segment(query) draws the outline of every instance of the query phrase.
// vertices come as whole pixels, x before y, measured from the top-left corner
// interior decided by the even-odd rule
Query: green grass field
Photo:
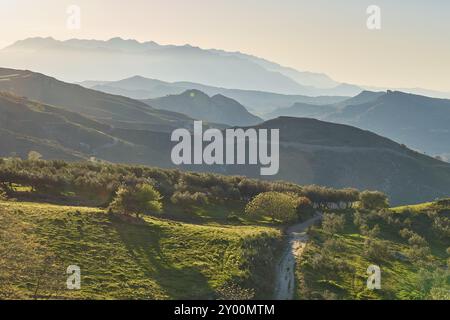
[[[0,297],[35,298],[124,299],[180,299],[217,298],[216,290],[226,283],[235,283],[244,288],[254,289],[257,298],[270,298],[272,294],[274,275],[273,267],[281,240],[281,232],[275,228],[260,226],[237,226],[231,225],[215,226],[184,223],[147,216],[141,224],[126,222],[100,209],[20,202],[0,202],[0,283]],[[81,290],[70,291],[66,289],[66,269],[69,264],[81,267]]]

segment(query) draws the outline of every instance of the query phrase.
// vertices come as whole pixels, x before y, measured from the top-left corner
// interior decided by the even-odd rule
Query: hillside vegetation
[[[176,128],[192,128],[194,120],[180,113],[155,109],[145,103],[119,96],[112,95],[70,84],[33,72],[0,68],[0,90],[9,92],[0,94],[1,129],[0,142],[0,156],[26,158],[31,150],[39,152],[43,159],[84,160],[93,158],[108,162],[150,165],[168,168],[175,167],[171,160],[171,150],[175,143],[171,141],[171,131]],[[393,205],[424,202],[447,196],[450,192],[450,164],[429,157],[373,133],[345,125],[335,124],[312,119],[282,117],[254,126],[255,129],[280,129],[280,169],[277,175],[268,177],[275,180],[285,180],[304,185],[316,184],[334,188],[350,188],[378,190],[388,194]],[[186,170],[246,176],[260,178],[260,167],[256,165],[191,165],[179,166]],[[351,104],[369,101],[379,95],[365,94],[351,99]],[[214,99],[220,109],[224,109],[221,104],[224,99],[220,96]]]
[[[30,153],[32,160],[0,159],[0,298],[45,299],[49,298],[112,299],[189,299],[272,298],[276,264],[281,247],[282,233],[280,228],[285,222],[309,217],[313,202],[305,202],[306,195],[318,206],[326,207],[331,203],[343,203],[347,206],[358,200],[359,192],[353,189],[337,190],[313,186],[304,187],[284,182],[268,182],[239,177],[232,177],[135,166],[116,165],[88,162],[72,163],[39,160],[38,152]],[[255,196],[260,195],[287,195],[293,206],[291,214],[286,218],[281,211],[276,216],[254,203],[256,211],[250,215],[245,207]],[[140,207],[140,196],[131,204],[119,197],[129,189],[138,192],[145,190],[157,194],[158,212],[147,211],[145,204]],[[71,265],[79,266],[82,271],[82,289],[78,291],[65,290],[65,269]],[[297,199],[302,199],[302,208],[297,209]]]
[[[370,211],[362,209],[335,212],[336,216],[329,214],[326,222],[309,230],[310,240],[302,257],[297,266],[297,298],[302,299],[440,299],[450,300],[450,273],[449,269],[450,259],[450,200],[447,199],[427,204],[376,211]],[[378,265],[381,271],[381,290],[368,290],[366,283],[369,275],[366,271],[370,265]],[[339,226],[337,217],[342,217],[346,223]]]
[[[208,299],[220,297],[220,289],[232,285],[239,285],[253,290],[256,298],[271,298],[273,277],[270,271],[280,239],[280,232],[272,228],[253,226],[224,226],[220,227],[195,225],[148,217],[138,224],[126,223],[116,216],[95,208],[59,206],[33,203],[0,202],[0,298],[53,299]],[[81,267],[81,290],[66,290],[66,269],[70,264]]]

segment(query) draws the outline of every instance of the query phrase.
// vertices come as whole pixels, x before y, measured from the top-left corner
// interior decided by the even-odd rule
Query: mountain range
[[[146,164],[164,167],[174,167],[170,159],[170,152],[174,143],[170,141],[170,133],[176,126],[190,128],[194,119],[179,113],[160,110],[136,100],[104,93],[63,82],[51,77],[28,71],[0,69],[0,108],[1,115],[0,156],[26,156],[31,150],[38,151],[46,159],[76,160],[94,158],[113,162]],[[333,187],[351,187],[386,191],[394,204],[420,202],[448,195],[450,191],[450,164],[435,159],[419,153],[379,135],[350,126],[303,118],[279,117],[251,127],[256,128],[280,128],[280,172],[271,179],[282,179],[303,184],[317,184]],[[182,169],[259,177],[259,167],[243,165],[205,166],[186,166]],[[362,96],[355,100],[363,101]]]
[[[170,95],[154,99],[142,100],[146,103],[158,109],[182,113],[187,115],[195,119],[201,120],[213,123],[220,123],[232,126],[248,126],[257,124],[263,122],[262,119],[248,112],[241,104],[234,100],[219,94],[210,97],[204,93],[198,90],[188,90],[178,95]]]
[[[141,100],[158,98],[163,96],[180,94],[187,90],[199,90],[210,96],[221,95],[234,99],[244,106],[251,112],[257,115],[261,115],[282,107],[288,107],[297,102],[303,102],[313,104],[330,104],[344,101],[350,97],[344,96],[321,96],[313,97],[301,95],[292,95],[280,94],[269,92],[250,90],[220,88],[192,82],[167,82],[159,80],[146,78],[141,76],[135,76],[117,81],[85,81],[78,83],[85,87],[112,94],[121,95],[135,99]]]
[[[433,155],[438,155],[445,159],[450,159],[450,100],[433,98],[395,91],[379,92],[365,91],[355,97],[339,103],[318,106],[302,103],[297,103],[288,108],[281,108],[266,115],[266,119],[275,118],[281,116],[310,117],[337,123],[347,124],[371,131],[390,138],[413,149]]]
[[[173,45],[161,45],[152,41],[144,42],[114,38],[106,41],[73,39],[64,41],[39,37],[20,40],[0,51],[0,59],[3,67],[26,69],[42,72],[70,82],[78,82],[90,79],[100,79],[108,81],[114,81],[136,75],[172,82],[183,81],[201,83],[206,85],[232,89],[252,90],[294,95],[321,96],[325,95],[344,96],[353,96],[364,90],[383,90],[387,88],[377,88],[337,82],[324,74],[296,70],[258,57],[238,52],[230,52],[214,49],[204,49],[188,45],[179,46]],[[403,88],[402,91],[450,99],[450,93],[440,92],[418,88]]]

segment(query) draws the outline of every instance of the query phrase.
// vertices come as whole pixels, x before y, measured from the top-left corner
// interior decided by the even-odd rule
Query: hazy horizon
[[[450,3],[442,0],[391,3],[386,0],[380,0],[375,4],[381,7],[381,30],[368,30],[366,26],[366,7],[373,2],[351,0],[339,4],[332,1],[300,1],[286,0],[281,3],[274,1],[208,1],[200,0],[190,4],[182,1],[139,0],[123,3],[100,0],[95,2],[86,0],[70,1],[43,0],[38,3],[27,0],[0,0],[0,26],[9,31],[1,37],[0,44],[2,48],[22,39],[39,36],[65,40],[74,38],[106,40],[116,37],[135,39],[141,42],[152,41],[162,44],[182,45],[187,44],[207,49],[214,48],[251,54],[302,71],[324,73],[339,82],[370,86],[401,88],[422,88],[450,92],[450,61],[450,44],[445,40],[450,34]],[[73,4],[80,6],[82,21],[81,30],[70,30],[66,27],[67,7]]]

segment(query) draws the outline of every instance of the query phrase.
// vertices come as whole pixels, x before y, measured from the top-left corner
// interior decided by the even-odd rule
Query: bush
[[[129,187],[121,186],[116,193],[115,197],[109,206],[109,210],[113,212],[119,212],[128,215],[135,214],[137,218],[142,213],[158,213],[162,211],[162,198],[160,194],[152,185],[146,184],[141,184],[133,187]]]
[[[366,254],[369,258],[371,258],[375,260],[381,260],[386,258],[390,255],[387,249],[387,245],[382,241],[371,238],[367,238],[365,242]]]
[[[8,200],[8,196],[6,192],[0,187],[0,201],[6,201]]]
[[[185,209],[191,209],[195,206],[199,206],[199,207],[207,205],[209,201],[208,202],[208,197],[205,193],[199,192],[194,192],[192,193],[188,191],[180,192],[181,191],[177,191],[172,195],[171,200],[172,203],[184,208]]]
[[[360,193],[360,202],[361,206],[365,209],[372,210],[378,210],[382,209],[390,207],[389,206],[389,202],[387,197],[384,193],[377,191],[367,191],[367,190]]]
[[[254,289],[250,289],[244,288],[233,282],[228,282],[223,285],[219,288],[218,288],[216,292],[218,296],[218,300],[252,300],[255,296],[255,291]]]
[[[322,229],[326,232],[332,234],[338,233],[339,232],[343,230],[345,226],[345,218],[343,215],[339,215],[332,213],[326,213],[328,214],[324,214],[322,221]]]
[[[300,218],[307,218],[313,216],[315,212],[313,205],[313,204],[309,198],[305,197],[298,197],[296,201],[297,201],[297,206],[296,210],[299,217]]]
[[[288,222],[296,219],[297,198],[293,194],[289,194],[277,192],[266,192],[258,195],[250,201],[247,205],[245,209],[246,214],[256,216],[267,216],[271,217],[273,221],[277,219],[283,222]]]

